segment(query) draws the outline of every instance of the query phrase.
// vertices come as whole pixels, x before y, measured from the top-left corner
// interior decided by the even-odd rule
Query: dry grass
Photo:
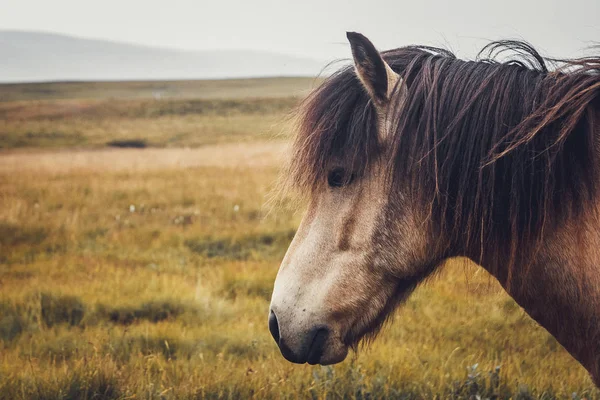
[[[145,145],[152,147],[194,147],[227,142],[245,142],[267,138],[275,132],[283,134],[287,133],[286,116],[299,100],[296,96],[281,98],[260,98],[224,100],[187,99],[183,100],[120,99],[102,100],[62,100],[0,103],[0,149],[53,148],[101,148],[118,141],[143,141]]]
[[[291,78],[268,78],[190,81],[188,80],[170,81],[105,82],[66,82],[23,84],[4,84],[0,93],[0,102],[15,101],[81,99],[149,98],[172,99],[187,99],[191,98],[214,99],[244,99],[253,97],[272,98],[304,95],[319,82],[319,79],[301,77]]]
[[[27,149],[0,154],[0,399],[259,398],[390,398],[413,399],[446,398],[600,398],[586,372],[542,329],[532,322],[483,270],[458,260],[450,262],[439,275],[418,290],[374,343],[338,366],[328,367],[294,366],[282,359],[267,329],[268,300],[276,271],[300,217],[283,202],[281,207],[266,214],[264,204],[280,166],[283,143],[252,140],[239,144],[234,138],[215,138],[220,144],[190,149],[99,150],[57,151]],[[189,116],[171,117],[174,125]],[[138,122],[145,127],[152,124],[142,118]],[[256,117],[240,112],[242,118]]]
[[[97,173],[112,171],[140,172],[149,170],[174,169],[179,169],[183,170],[196,167],[247,168],[274,166],[283,161],[287,142],[281,141],[272,141],[264,142],[259,141],[244,143],[228,143],[220,145],[209,145],[197,148],[171,148],[131,149],[65,150],[61,151],[33,150],[6,153],[0,157],[0,170],[17,174],[27,171],[49,174],[59,174],[77,171],[87,171]]]

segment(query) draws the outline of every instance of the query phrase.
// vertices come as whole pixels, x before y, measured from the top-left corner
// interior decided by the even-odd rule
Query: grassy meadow
[[[460,260],[450,261],[438,276],[419,288],[375,341],[337,366],[327,367],[290,364],[282,358],[267,329],[268,303],[277,269],[302,215],[285,200],[275,209],[265,206],[283,160],[289,137],[288,112],[316,82],[310,79],[256,79],[243,81],[95,83],[65,83],[0,86],[0,399],[184,399],[199,398],[430,399],[600,399],[600,395],[582,367],[545,331],[536,325],[483,270]]]

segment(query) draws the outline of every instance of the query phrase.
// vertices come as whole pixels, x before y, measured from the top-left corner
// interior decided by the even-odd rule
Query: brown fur
[[[354,344],[368,333],[376,331],[391,312],[444,258],[467,255],[492,273],[524,309],[543,326],[590,371],[596,383],[600,385],[600,210],[598,193],[600,186],[600,58],[573,60],[544,60],[530,45],[520,42],[497,42],[483,49],[490,56],[476,61],[462,61],[446,50],[423,47],[406,47],[382,53],[384,61],[402,78],[389,103],[384,103],[387,126],[382,128],[380,111],[373,105],[373,90],[364,90],[365,78],[359,80],[353,68],[345,68],[332,75],[303,103],[288,176],[291,185],[314,197],[326,189],[327,175],[333,165],[340,165],[360,178],[377,172],[386,175],[386,205],[373,240],[373,251],[365,255],[373,266],[386,268],[395,286],[369,295],[369,286],[357,297],[378,296],[376,310],[362,310],[345,301],[343,319],[364,316],[346,335],[344,343]],[[350,249],[351,233],[361,223],[350,216],[337,244],[341,251]],[[519,56],[504,62],[496,62],[493,55],[512,49]],[[381,107],[382,89],[377,86],[377,107]],[[413,224],[406,224],[408,214],[417,219]],[[376,83],[380,77],[368,75]]]

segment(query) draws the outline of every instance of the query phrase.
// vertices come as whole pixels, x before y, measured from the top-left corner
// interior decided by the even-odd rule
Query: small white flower
[[[133,204],[129,206],[129,209],[130,213],[134,213],[135,211],[135,204],[134,206]]]
[[[240,209],[239,205],[234,205],[233,210],[233,211],[237,213],[239,210]]]

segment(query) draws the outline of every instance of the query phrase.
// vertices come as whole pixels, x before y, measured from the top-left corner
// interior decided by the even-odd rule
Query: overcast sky
[[[57,32],[89,37],[184,49],[255,49],[309,56],[324,60],[350,56],[344,33],[349,30],[360,31],[369,37],[380,50],[411,44],[428,44],[449,47],[462,56],[473,56],[486,40],[504,38],[523,38],[537,46],[548,56],[578,56],[587,47],[600,40],[600,0],[494,0],[403,0],[397,1],[375,0],[243,0],[239,1],[223,0],[208,1],[196,0],[4,0],[0,17],[0,29],[13,29]]]

